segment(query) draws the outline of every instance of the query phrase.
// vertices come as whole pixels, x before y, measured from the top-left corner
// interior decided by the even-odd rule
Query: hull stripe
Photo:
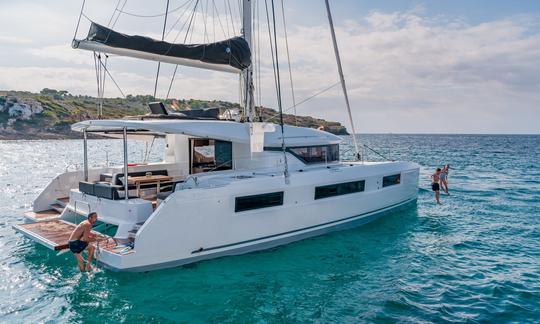
[[[267,239],[279,236],[286,235],[306,230],[333,224],[341,222],[352,219],[361,217],[387,209],[390,209],[399,205],[401,205],[408,201],[415,200],[410,198],[395,204],[378,209],[361,214],[337,220],[315,225],[299,229],[276,234],[270,235],[263,237],[247,240],[239,242],[233,243],[207,248],[196,250],[191,252],[191,254],[195,254],[208,251],[239,245],[253,242]]]

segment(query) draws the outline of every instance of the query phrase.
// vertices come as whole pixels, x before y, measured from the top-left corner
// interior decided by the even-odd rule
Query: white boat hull
[[[410,206],[416,204],[416,198],[402,202],[403,203],[370,213],[356,216],[332,224],[328,224],[307,230],[284,234],[272,238],[262,239],[221,250],[221,251],[162,263],[129,268],[118,268],[113,266],[113,262],[107,263],[107,259],[100,261],[100,264],[109,270],[117,272],[121,271],[130,272],[143,272],[176,267],[221,257],[239,255],[269,249],[309,238],[334,232],[354,228],[360,226],[375,220],[387,214]],[[116,258],[116,262],[121,261]]]
[[[342,164],[337,167],[311,169],[291,174],[290,183],[286,185],[282,176],[255,176],[251,179],[224,181],[234,176],[221,175],[200,184],[198,188],[179,190],[166,199],[139,230],[135,239],[134,253],[123,256],[103,250],[98,259],[106,268],[117,271],[146,271],[177,266],[224,256],[241,254],[266,249],[334,231],[359,226],[375,219],[388,212],[415,202],[417,197],[418,165],[406,162],[372,164]],[[240,212],[235,212],[235,197],[277,191],[284,191],[283,205]],[[314,199],[314,188],[321,185],[365,179],[365,191],[321,199]],[[400,184],[387,187],[382,187],[382,177],[397,173],[402,175]]]

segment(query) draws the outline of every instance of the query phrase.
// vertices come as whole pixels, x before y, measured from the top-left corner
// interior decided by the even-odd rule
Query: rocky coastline
[[[81,133],[71,131],[71,124],[84,120],[97,118],[97,98],[86,96],[74,96],[65,91],[50,89],[44,89],[39,93],[35,93],[20,91],[0,91],[0,140],[29,140],[52,139],[66,139],[81,138]],[[129,95],[125,98],[105,98],[103,104],[103,118],[120,118],[127,116],[142,115],[148,113],[147,103],[154,101],[151,96]],[[296,116],[284,114],[284,122],[288,124],[321,129],[339,135],[348,135],[347,129],[338,122],[328,121],[307,116]],[[192,99],[170,99],[164,102],[168,107],[172,107],[179,112],[188,109],[217,108],[221,110],[238,110],[240,105],[223,101],[208,101]],[[264,107],[256,107],[263,120],[269,120],[276,115],[276,110]]]

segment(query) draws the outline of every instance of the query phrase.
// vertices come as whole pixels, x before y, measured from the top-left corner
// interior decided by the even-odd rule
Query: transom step
[[[14,225],[12,226],[15,230],[53,250],[62,250],[68,248],[68,240],[76,225],[62,220],[56,219],[34,223]],[[92,231],[96,236],[98,240],[106,240],[108,237],[98,232]]]
[[[59,218],[61,213],[54,209],[51,209],[43,211],[37,212],[30,211],[25,213],[25,216],[28,221],[33,222],[39,222],[54,219]]]

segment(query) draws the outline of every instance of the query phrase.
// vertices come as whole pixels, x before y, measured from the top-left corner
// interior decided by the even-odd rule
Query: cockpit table
[[[166,182],[170,182],[173,178],[169,176],[163,175],[152,175],[148,176],[144,175],[145,176],[128,176],[128,184],[135,185],[136,185],[137,195],[139,197],[141,183],[142,184],[156,184],[157,188],[157,194],[161,193],[160,192],[160,184]]]

